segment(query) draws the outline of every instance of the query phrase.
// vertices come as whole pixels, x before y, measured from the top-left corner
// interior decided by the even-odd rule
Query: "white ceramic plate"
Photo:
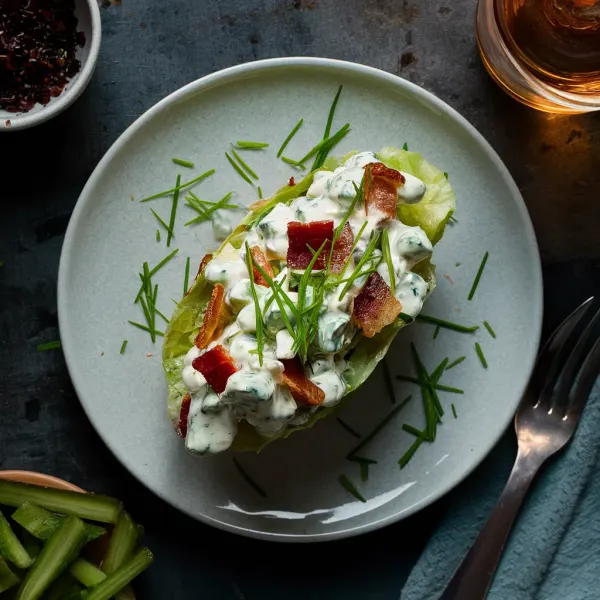
[[[511,177],[493,150],[463,118],[434,96],[397,77],[365,66],[324,59],[298,58],[254,62],[218,72],[182,88],[150,109],[119,138],[97,167],[83,191],[70,221],[62,253],[58,285],[61,338],[71,376],[86,413],[108,446],[136,477],[166,501],[197,519],[236,533],[278,540],[302,541],[331,539],[366,532],[412,514],[442,496],[472,471],[494,445],[511,420],[532,369],[539,341],[542,315],[542,280],[536,241],[526,208]],[[357,442],[334,418],[320,422],[314,429],[273,444],[259,455],[238,455],[239,461],[269,495],[264,499],[238,475],[229,452],[207,460],[188,457],[166,416],[166,391],[160,359],[160,343],[152,345],[147,334],[128,325],[127,319],[144,320],[133,300],[139,286],[138,274],[144,260],[154,265],[168,253],[164,242],[155,242],[156,222],[149,209],[153,207],[167,220],[171,203],[169,197],[144,204],[131,200],[172,186],[179,171],[186,179],[213,166],[218,172],[196,188],[201,198],[217,199],[233,188],[238,202],[249,204],[257,195],[228,165],[223,153],[235,139],[259,140],[271,143],[269,150],[244,155],[259,174],[263,190],[271,192],[296,173],[274,157],[279,146],[301,115],[305,123],[285,153],[297,158],[320,138],[332,99],[339,84],[344,84],[334,126],[350,122],[353,129],[335,153],[407,144],[448,173],[457,195],[457,220],[434,251],[440,283],[423,312],[472,325],[487,319],[498,333],[495,340],[482,328],[474,335],[442,330],[434,342],[432,326],[420,323],[401,331],[386,360],[392,375],[411,372],[408,344],[414,339],[430,371],[445,357],[468,359],[445,374],[443,383],[465,389],[465,395],[441,394],[447,412],[435,443],[423,445],[403,471],[396,462],[414,440],[400,429],[404,421],[420,427],[424,420],[418,389],[410,383],[393,382],[397,401],[412,393],[414,398],[365,450],[364,455],[376,460],[367,482],[361,483],[358,466],[343,458]],[[156,276],[161,311],[169,314],[182,292],[186,256],[196,267],[204,253],[216,247],[209,225],[183,227],[191,209],[182,206],[178,212],[175,245],[180,254]],[[393,408],[380,367],[344,408],[341,417],[364,436]],[[485,250],[490,257],[473,302],[466,298]],[[337,483],[341,472],[354,481],[368,501],[362,504]],[[171,156],[193,159],[199,167],[192,171],[172,165]],[[474,352],[474,341],[480,341],[490,366],[485,371]],[[125,355],[118,354],[123,339],[130,340]],[[451,402],[457,407],[458,419],[451,417]]]

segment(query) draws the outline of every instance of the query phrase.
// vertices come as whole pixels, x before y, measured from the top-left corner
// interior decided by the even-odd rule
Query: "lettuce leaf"
[[[388,166],[415,175],[426,183],[427,191],[421,202],[414,205],[399,204],[398,215],[401,221],[409,225],[420,226],[434,244],[441,239],[447,222],[455,209],[455,198],[451,187],[443,172],[426,162],[420,154],[395,148],[387,147],[377,154],[378,158]],[[182,400],[187,392],[181,378],[184,356],[190,348],[201,325],[206,307],[212,291],[212,287],[201,274],[194,283],[188,295],[183,298],[175,310],[165,333],[163,348],[163,364],[168,386],[168,411],[173,424],[177,423]],[[400,318],[372,338],[360,336],[347,359],[347,368],[344,374],[347,384],[346,396],[361,385],[370,375],[387,352],[398,331],[408,324]],[[238,249],[241,245],[245,232],[277,204],[281,202],[289,203],[296,198],[305,194],[312,182],[315,173],[311,173],[294,186],[285,185],[272,197],[264,200],[248,213],[241,223],[223,243],[215,255],[229,244]],[[265,438],[258,434],[254,428],[246,422],[241,422],[232,449],[239,451],[259,451],[274,440],[285,438],[295,432],[313,427],[318,421],[337,411],[344,404],[345,398],[335,406],[317,410],[304,425],[283,429],[273,437]],[[427,258],[414,267],[413,271],[422,276],[428,284],[428,295],[436,286],[435,268]],[[334,159],[328,159],[323,169],[334,170],[340,163]]]

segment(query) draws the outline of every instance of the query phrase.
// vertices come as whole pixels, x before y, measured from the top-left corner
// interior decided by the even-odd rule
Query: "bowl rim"
[[[74,103],[89,84],[97,64],[102,34],[100,10],[97,0],[84,0],[90,12],[91,33],[89,52],[74,82],[65,89],[56,99],[41,110],[31,113],[16,113],[12,116],[0,119],[0,132],[16,131],[26,129],[45,122],[51,119],[62,112]]]
[[[6,480],[57,489],[85,493],[83,489],[74,484],[59,478],[49,475],[37,472],[24,470],[0,470],[0,480]]]

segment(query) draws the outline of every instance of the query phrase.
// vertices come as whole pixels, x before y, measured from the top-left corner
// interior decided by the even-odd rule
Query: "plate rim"
[[[57,300],[59,331],[67,331],[68,312],[66,304],[67,275],[72,255],[71,246],[83,211],[93,199],[90,191],[102,177],[108,164],[125,143],[157,115],[172,104],[217,85],[258,72],[285,67],[330,68],[377,79],[382,82],[408,92],[428,105],[432,106],[455,122],[477,143],[481,150],[493,164],[511,192],[511,197],[521,217],[533,258],[532,284],[538,317],[534,325],[535,347],[539,348],[543,318],[543,283],[541,261],[537,239],[526,204],[513,178],[500,157],[479,131],[456,110],[432,93],[407,80],[377,68],[354,62],[328,58],[295,56],[265,59],[236,65],[208,74],[177,89],[149,108],[129,126],[113,143],[94,169],[81,192],[71,215],[61,250],[57,283]],[[228,523],[191,510],[175,500],[168,499],[164,493],[144,481],[141,474],[136,473],[117,449],[112,447],[95,423],[86,405],[81,399],[85,397],[83,376],[79,379],[67,341],[62,348],[69,375],[81,406],[100,438],[125,469],[147,489],[171,506],[196,520],[228,532],[258,539],[285,542],[304,542],[331,541],[367,533],[402,520],[425,508],[454,489],[468,477],[492,451],[508,427],[526,388],[526,383],[515,394],[515,405],[510,417],[490,440],[486,450],[450,484],[423,498],[404,510],[371,522],[332,532],[301,534],[267,532]],[[528,358],[527,371],[531,375],[538,352]]]

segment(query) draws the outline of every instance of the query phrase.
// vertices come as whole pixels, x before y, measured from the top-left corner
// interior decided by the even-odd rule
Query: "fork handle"
[[[528,489],[543,461],[533,454],[522,452],[520,448],[516,460],[507,483],[487,522],[481,531],[441,596],[439,600],[482,600],[486,598],[511,529]]]

